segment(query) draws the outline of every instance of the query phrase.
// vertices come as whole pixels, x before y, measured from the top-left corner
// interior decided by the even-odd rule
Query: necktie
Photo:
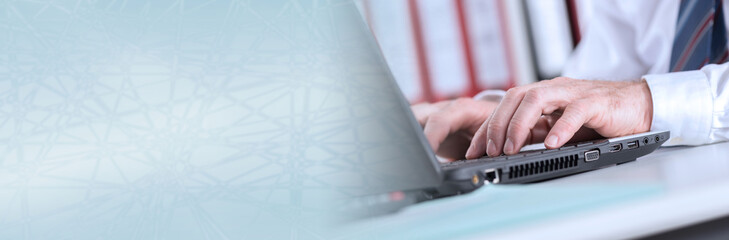
[[[701,69],[704,65],[711,63],[720,63],[725,61],[728,55],[727,48],[727,36],[724,19],[721,0],[682,0],[680,4],[675,37],[671,55],[670,72]]]

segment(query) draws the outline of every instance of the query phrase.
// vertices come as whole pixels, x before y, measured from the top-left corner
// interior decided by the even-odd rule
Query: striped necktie
[[[699,69],[705,65],[711,63],[721,63],[725,61],[728,55],[727,48],[727,38],[721,0],[682,0],[680,4],[679,12],[670,65],[671,72]]]

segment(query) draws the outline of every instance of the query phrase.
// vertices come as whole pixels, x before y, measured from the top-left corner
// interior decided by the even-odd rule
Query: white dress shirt
[[[671,138],[666,145],[697,145],[729,140],[729,63],[708,65],[699,70],[669,73],[669,67],[680,1],[676,0],[644,0],[640,1],[603,0],[594,2],[593,15],[581,41],[566,64],[562,76],[580,79],[625,81],[645,79],[651,91],[653,103],[653,117],[651,130],[671,130]],[[729,19],[727,8],[729,0],[723,0],[725,19]]]

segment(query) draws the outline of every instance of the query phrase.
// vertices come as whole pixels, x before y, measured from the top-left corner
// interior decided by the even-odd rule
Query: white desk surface
[[[611,239],[643,236],[729,215],[729,142],[695,147],[680,147],[662,148],[653,153],[638,159],[635,163],[626,164],[556,180],[547,184],[601,183],[608,182],[641,183],[646,182],[659,184],[667,191],[657,196],[606,208],[599,211],[583,213],[564,218],[559,221],[540,223],[517,230],[500,233],[505,237],[532,239],[537,236],[548,237],[546,236],[564,237],[565,232],[575,233],[571,237],[585,239],[605,238]],[[574,231],[574,229],[591,229],[588,231]]]
[[[366,229],[379,228],[388,236],[445,237],[468,238],[498,237],[498,239],[610,239],[644,236],[729,215],[729,142],[695,147],[676,147],[662,148],[633,162],[537,184],[502,187],[487,187],[470,194],[438,200],[416,205],[398,213],[372,220]]]

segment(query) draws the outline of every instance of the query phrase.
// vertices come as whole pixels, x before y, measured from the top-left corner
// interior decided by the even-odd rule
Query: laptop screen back
[[[353,46],[342,50],[352,54],[351,62],[341,62],[360,72],[351,72],[353,78],[343,79],[344,83],[358,89],[351,102],[352,110],[355,116],[362,115],[353,121],[361,131],[357,131],[357,140],[367,149],[362,156],[361,166],[368,175],[366,180],[374,192],[382,192],[425,188],[439,186],[443,180],[439,165],[422,132],[422,128],[413,116],[409,104],[396,83],[374,38],[362,18],[346,18],[352,21],[347,23],[352,29],[356,29],[355,43],[362,46]]]

